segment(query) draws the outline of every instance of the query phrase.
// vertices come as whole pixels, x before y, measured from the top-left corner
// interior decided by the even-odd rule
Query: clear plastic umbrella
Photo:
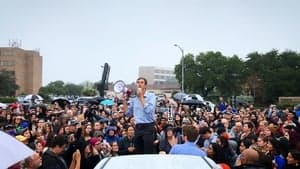
[[[3,103],[0,103],[0,108],[5,109],[7,108],[7,105]]]
[[[33,101],[31,100],[36,101],[36,100],[39,101],[45,100],[39,95],[30,94],[30,95],[25,96],[24,100],[27,101]]]
[[[173,99],[177,101],[181,101],[188,95],[186,94],[181,92],[177,92],[179,93],[174,94]]]

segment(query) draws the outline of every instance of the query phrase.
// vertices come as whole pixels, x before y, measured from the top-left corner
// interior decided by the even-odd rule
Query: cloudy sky
[[[300,52],[300,1],[296,0],[12,0],[6,1],[2,0],[0,4],[0,47],[8,46],[8,41],[13,39],[22,40],[22,48],[28,50],[37,49],[43,57],[43,86],[54,80],[62,80],[66,82],[79,83],[85,81],[95,82],[100,80],[102,71],[101,67],[106,61],[111,67],[109,82],[123,80],[128,83],[135,81],[138,75],[138,66],[151,66],[172,67],[180,61],[181,54],[179,48],[173,47],[175,43],[181,46],[186,53],[191,53],[196,55],[201,52],[211,51],[219,51],[228,57],[235,54],[244,59],[247,54],[254,51],[267,52],[274,48],[283,51],[288,49]]]

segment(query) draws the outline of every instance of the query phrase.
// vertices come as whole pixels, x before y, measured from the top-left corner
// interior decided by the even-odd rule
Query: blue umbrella
[[[102,101],[101,100],[100,105],[109,106],[114,105],[114,101],[109,99],[107,99]]]

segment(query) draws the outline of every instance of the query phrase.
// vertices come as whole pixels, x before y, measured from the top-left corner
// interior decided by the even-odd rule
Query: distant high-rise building
[[[0,71],[7,71],[13,74],[16,80],[16,84],[20,86],[19,90],[16,91],[16,95],[23,94],[37,94],[39,90],[39,89],[42,85],[42,57],[38,51],[29,50],[25,50],[18,47],[13,46],[11,47],[0,47]]]
[[[180,87],[177,80],[174,72],[174,68],[163,67],[145,66],[140,66],[139,69],[139,77],[145,77],[148,81],[148,86],[153,89],[172,89],[176,90]]]

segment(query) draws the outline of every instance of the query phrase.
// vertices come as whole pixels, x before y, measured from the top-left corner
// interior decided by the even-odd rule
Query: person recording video
[[[136,81],[137,88],[137,92],[136,97],[132,98],[129,102],[129,106],[127,103],[127,98],[123,99],[124,108],[123,106],[125,113],[126,111],[126,116],[133,116],[135,120],[135,134],[136,138],[135,140],[136,152],[139,154],[153,154],[154,152],[154,147],[152,146],[154,141],[155,131],[154,124],[155,126],[155,114],[156,98],[154,94],[146,91],[147,89],[147,79],[143,77],[139,77]]]

